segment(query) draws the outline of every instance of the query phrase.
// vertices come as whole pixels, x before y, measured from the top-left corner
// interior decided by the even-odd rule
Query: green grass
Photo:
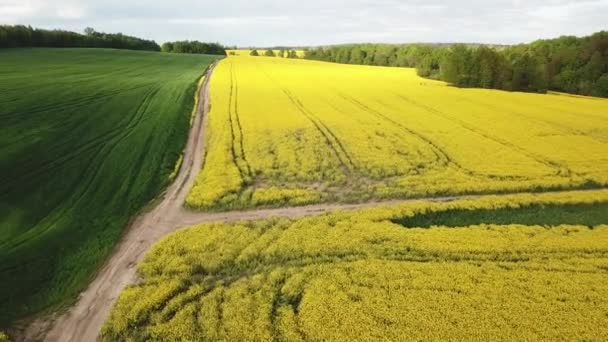
[[[486,224],[507,225],[511,224],[530,225],[543,225],[550,226],[564,224],[594,226],[602,224],[608,224],[608,203],[594,203],[588,204],[548,205],[532,205],[519,208],[484,209],[466,210],[461,209],[440,211],[393,220],[391,221],[406,227],[427,228],[434,226],[463,227],[473,225]]]
[[[131,217],[157,195],[165,185],[186,142],[196,82],[205,69],[217,57],[98,49],[9,49],[0,51],[0,207],[0,326],[12,320],[74,299],[109,253]]]

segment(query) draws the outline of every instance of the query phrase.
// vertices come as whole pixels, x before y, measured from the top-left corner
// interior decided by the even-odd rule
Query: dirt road
[[[136,280],[136,265],[143,258],[145,253],[153,244],[166,235],[182,227],[207,222],[227,222],[250,219],[261,219],[275,216],[295,218],[304,216],[315,215],[337,210],[349,210],[376,206],[411,202],[416,200],[399,200],[358,204],[326,204],[297,207],[216,213],[197,213],[184,209],[182,205],[202,166],[205,143],[204,135],[209,107],[209,83],[214,66],[211,66],[201,88],[199,106],[192,126],[184,153],[183,164],[173,184],[169,186],[161,200],[151,211],[142,214],[136,218],[114,250],[112,255],[86,290],[82,292],[77,303],[63,315],[53,322],[48,319],[35,322],[26,330],[23,338],[27,340],[34,339],[40,336],[49,324],[54,324],[45,337],[45,341],[77,342],[95,341],[102,326],[119,294],[125,286]],[[432,201],[448,201],[458,199],[479,197],[481,196],[458,196],[428,199]]]
[[[205,140],[204,134],[209,106],[209,81],[213,71],[214,65],[209,68],[204,82],[200,90],[200,98],[196,115],[193,122],[184,153],[182,166],[173,184],[168,187],[160,203],[152,210],[142,214],[136,218],[114,250],[113,254],[100,271],[95,279],[80,296],[77,304],[55,321],[53,328],[45,337],[45,341],[95,341],[99,331],[112,305],[122,289],[128,284],[136,279],[136,264],[153,243],[176,228],[171,222],[179,222],[177,218],[182,212],[182,206],[189,190],[192,186],[201,167]]]

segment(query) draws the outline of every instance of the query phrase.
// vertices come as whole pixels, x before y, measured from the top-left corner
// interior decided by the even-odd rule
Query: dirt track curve
[[[56,320],[52,328],[45,337],[45,341],[60,341],[64,342],[73,341],[95,341],[102,325],[120,291],[128,284],[136,279],[136,264],[153,243],[176,228],[171,222],[179,222],[179,217],[183,210],[182,205],[202,165],[202,160],[205,141],[204,134],[209,106],[209,81],[215,65],[211,65],[200,90],[199,103],[184,152],[182,165],[174,181],[166,190],[159,204],[151,210],[136,217],[121,240],[115,248],[112,255],[86,290],[82,292],[76,304]]]
[[[38,339],[43,335],[45,341],[77,342],[94,341],[98,339],[98,334],[114,303],[123,288],[136,280],[136,265],[144,257],[145,253],[153,244],[166,235],[182,227],[207,222],[228,222],[251,219],[261,219],[275,216],[295,218],[305,216],[316,215],[335,210],[349,210],[376,206],[411,202],[416,200],[398,200],[357,204],[325,204],[296,207],[215,213],[198,213],[184,209],[182,205],[202,166],[204,153],[205,141],[204,137],[208,111],[210,107],[209,94],[209,83],[215,64],[209,70],[200,91],[200,100],[184,153],[182,166],[173,184],[168,187],[159,203],[150,211],[140,214],[132,223],[121,240],[115,247],[111,256],[86,290],[82,292],[76,304],[54,321],[48,318],[35,321],[26,329],[21,339],[27,340]],[[427,200],[436,201],[447,201],[465,198],[481,197],[481,195],[432,198]],[[50,331],[44,335],[48,325],[52,325]]]

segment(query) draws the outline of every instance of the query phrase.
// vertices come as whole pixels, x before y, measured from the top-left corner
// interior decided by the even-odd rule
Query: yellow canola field
[[[122,292],[102,331],[105,340],[279,341],[472,340],[509,341],[604,340],[608,334],[608,226],[605,222],[608,199],[608,190],[554,194],[490,196],[477,199],[440,203],[420,202],[353,212],[342,212],[292,221],[275,219],[267,221],[200,225],[174,233],[154,246],[139,266],[140,281]],[[463,214],[482,221],[470,226],[436,226],[429,228],[407,228],[392,222],[427,215],[448,218]],[[515,222],[500,225],[484,221],[480,210]],[[566,212],[572,215],[560,219],[571,224],[545,224]],[[601,206],[583,217],[576,217],[592,206]],[[600,224],[582,221],[599,217]],[[552,215],[546,214],[552,205],[558,205]],[[509,208],[510,214],[492,214]],[[517,213],[532,209],[526,216]],[[537,224],[522,223],[539,219]]]
[[[608,185],[608,100],[552,94],[513,93],[494,90],[453,88],[441,82],[419,78],[413,69],[344,65],[304,60],[232,56],[221,61],[211,79],[211,102],[204,167],[187,200],[187,206],[202,209],[224,209],[261,206],[294,205],[327,201],[362,201],[372,199],[420,197],[471,193],[489,193],[600,186]]]

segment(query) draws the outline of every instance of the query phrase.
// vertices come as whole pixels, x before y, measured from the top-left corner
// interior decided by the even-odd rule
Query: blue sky
[[[427,0],[251,0],[172,0],[0,0],[0,24],[30,24],[35,27],[58,28],[81,31],[89,25],[100,31],[124,33],[155,40],[160,43],[170,40],[193,39],[243,46],[300,45],[322,45],[355,42],[474,42],[511,44],[564,35],[585,35],[608,28],[608,0],[528,0],[449,1]]]

